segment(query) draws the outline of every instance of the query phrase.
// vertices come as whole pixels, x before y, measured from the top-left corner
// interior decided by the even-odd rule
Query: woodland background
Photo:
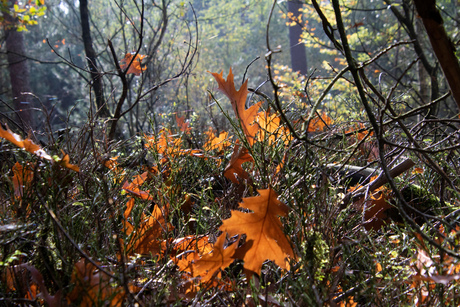
[[[459,146],[460,67],[458,57],[460,9],[457,1],[386,0],[276,1],[177,1],[30,0],[20,2],[1,0],[0,83],[0,305],[96,306],[103,305],[329,306],[460,305]]]

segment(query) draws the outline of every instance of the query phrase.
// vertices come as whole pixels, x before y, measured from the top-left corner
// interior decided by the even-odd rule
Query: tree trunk
[[[411,11],[410,3],[407,0],[402,2],[404,15],[393,5],[388,0],[384,0],[384,4],[390,5],[390,9],[398,20],[400,24],[404,25],[405,30],[413,42],[413,46],[415,51],[417,55],[420,59],[420,61],[430,77],[431,85],[431,100],[433,101],[439,97],[439,84],[438,79],[436,73],[437,68],[436,65],[431,65],[428,60],[428,58],[425,54],[422,47],[422,39],[418,34],[415,26],[413,22],[413,18],[406,13]],[[429,112],[426,116],[427,118],[431,118],[436,115],[438,109],[437,105],[430,107]]]
[[[302,26],[299,22],[295,25],[289,27],[290,52],[291,56],[291,63],[293,71],[299,71],[303,75],[307,75],[307,64],[306,49],[305,44],[301,42]],[[292,16],[301,16],[302,13],[298,10],[302,8],[302,2],[297,0],[288,1],[288,11],[294,15]]]
[[[31,92],[29,77],[29,69],[26,57],[25,58],[24,37],[22,32],[18,32],[16,27],[17,21],[8,12],[4,11],[3,14],[6,24],[12,26],[5,27],[6,43],[8,66],[10,78],[13,102],[14,108],[19,119],[19,125],[25,132],[33,128],[34,122],[31,112],[31,103],[32,101],[29,95],[23,93]]]
[[[454,99],[460,110],[460,65],[455,54],[455,48],[444,29],[442,17],[436,7],[436,0],[414,0],[417,11],[422,20],[429,37],[433,49],[443,71]]]
[[[91,73],[92,82],[92,86],[94,93],[96,101],[96,105],[98,109],[97,115],[98,117],[109,118],[110,116],[110,112],[104,98],[103,90],[102,75],[99,73],[96,61],[96,53],[93,47],[90,29],[89,19],[88,2],[87,0],[80,0],[80,12],[82,31],[82,35],[88,66]]]

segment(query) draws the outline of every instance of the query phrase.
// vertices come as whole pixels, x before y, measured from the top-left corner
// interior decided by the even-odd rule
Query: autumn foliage
[[[142,60],[147,56],[139,54],[127,53],[124,58],[120,61],[120,68],[125,71],[126,74],[133,74],[137,76],[139,76],[142,72],[146,70],[146,67],[142,66]]]
[[[1,264],[8,268],[1,276],[5,291],[26,300],[53,306],[64,304],[86,306],[107,305],[112,306],[158,299],[164,306],[179,301],[188,304],[205,296],[211,298],[225,293],[224,301],[244,306],[266,305],[281,306],[288,297],[296,297],[295,304],[308,306],[311,302],[298,294],[303,292],[329,306],[358,306],[359,292],[347,292],[356,280],[352,272],[359,272],[372,281],[376,295],[384,295],[386,282],[382,275],[396,268],[395,262],[401,255],[384,255],[372,251],[373,243],[368,237],[402,222],[389,212],[395,212],[394,196],[387,187],[369,188],[378,176],[363,178],[355,188],[334,182],[335,173],[328,169],[315,157],[308,163],[302,163],[308,156],[302,153],[305,149],[296,143],[290,129],[279,114],[259,101],[252,104],[248,99],[247,79],[237,91],[231,69],[226,79],[222,73],[212,73],[222,94],[229,99],[233,112],[231,118],[238,133],[216,130],[210,127],[202,133],[200,142],[194,142],[193,124],[184,116],[173,114],[174,127],[164,128],[155,133],[140,136],[140,149],[150,157],[135,165],[123,164],[123,154],[115,155],[110,151],[82,157],[52,148],[45,148],[2,127],[0,137],[17,153],[26,155],[25,163],[15,162],[8,171],[11,187],[8,197],[3,195],[5,213],[13,223],[0,225],[0,231],[8,231],[9,227],[28,227],[28,221],[44,213],[59,239],[49,249],[37,248],[38,259],[21,252]],[[417,237],[413,258],[398,285],[410,291],[409,301],[420,305],[429,300],[430,290],[440,284],[451,285],[460,277],[458,260],[452,255],[431,259],[423,238]],[[354,146],[355,158],[371,162],[376,159],[374,143],[366,139],[374,135],[361,123],[338,127],[326,112],[317,109],[308,123],[303,116],[291,120],[298,127],[302,127],[314,141],[327,135],[348,136],[340,146]],[[142,57],[129,54],[119,64],[124,71],[138,75],[146,69],[141,66]],[[457,240],[458,228],[447,230],[441,229],[438,244],[451,246]],[[392,236],[380,238],[381,243],[392,247],[408,237],[396,232]],[[45,235],[48,227],[36,233],[41,247],[51,241],[51,234]],[[366,252],[351,250],[356,243],[351,238],[357,235],[367,248]],[[295,289],[285,285],[293,281],[301,283],[303,288]],[[347,196],[351,202],[346,211],[341,209]],[[60,262],[59,268],[48,269],[54,261]],[[65,271],[67,279],[60,280],[56,276]],[[419,168],[410,174],[418,176],[424,172]],[[257,296],[250,294],[261,285]],[[91,239],[92,245],[78,243]]]

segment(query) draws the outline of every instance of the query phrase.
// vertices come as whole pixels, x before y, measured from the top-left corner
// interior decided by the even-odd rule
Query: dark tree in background
[[[454,99],[460,110],[460,90],[457,85],[460,84],[460,66],[457,58],[455,54],[455,47],[445,31],[443,24],[443,19],[439,11],[436,6],[436,0],[423,1],[417,0],[414,3],[418,13],[423,22],[431,43],[431,45],[447,80]]]
[[[289,27],[289,36],[290,46],[291,62],[293,71],[299,71],[303,75],[307,75],[307,60],[305,46],[301,41],[301,35],[303,31],[302,26],[299,22],[294,25]],[[298,16],[303,14],[298,10],[302,8],[302,1],[295,0],[291,1],[288,1],[288,11],[294,15],[292,16]]]
[[[23,32],[17,31],[17,20],[9,14],[7,10],[3,10],[3,17],[6,22],[5,30],[7,58],[11,85],[11,91],[14,109],[19,119],[18,124],[25,132],[34,126],[33,122],[34,122],[31,112],[31,99],[26,93],[31,92],[30,84],[28,63],[25,56],[24,39]],[[13,3],[8,4],[12,7]]]
[[[96,61],[96,53],[93,47],[93,44],[91,36],[89,20],[88,1],[86,0],[80,0],[80,14],[81,20],[82,34],[88,66],[91,73],[92,83],[92,87],[95,95],[96,105],[98,109],[98,116],[107,118],[110,117],[110,112],[105,102],[104,98],[103,85],[100,73],[99,73]]]

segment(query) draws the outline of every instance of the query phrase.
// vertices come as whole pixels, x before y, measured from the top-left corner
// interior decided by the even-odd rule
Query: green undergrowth
[[[19,304],[44,305],[48,300],[30,289],[34,282],[25,271],[7,271],[25,264],[33,266],[43,275],[44,285],[51,296],[60,295],[62,304],[77,304],[68,296],[76,287],[72,273],[79,259],[89,258],[113,274],[107,286],[116,291],[104,296],[106,288],[98,288],[100,295],[92,297],[94,305],[112,302],[118,291],[123,291],[125,304],[136,305],[202,305],[293,306],[370,306],[455,305],[459,304],[457,275],[460,269],[456,255],[458,248],[458,194],[443,177],[416,159],[417,171],[407,170],[396,182],[410,208],[406,208],[393,192],[389,192],[393,215],[387,214],[383,227],[369,227],[370,222],[363,219],[363,207],[352,202],[343,207],[342,201],[349,188],[326,169],[325,165],[346,160],[348,164],[365,165],[364,154],[355,149],[337,150],[351,145],[351,141],[343,139],[339,148],[334,137],[323,133],[314,135],[312,144],[297,141],[270,143],[267,138],[251,147],[253,161],[242,164],[250,178],[235,185],[222,174],[230,160],[235,143],[223,150],[200,151],[197,155],[188,153],[160,152],[155,146],[147,147],[143,136],[109,146],[100,141],[95,130],[82,130],[76,135],[68,135],[67,143],[53,144],[43,148],[56,155],[61,147],[70,154],[70,162],[80,165],[78,173],[46,161],[2,141],[1,164],[0,256],[2,305]],[[220,285],[203,287],[191,294],[185,291],[187,280],[171,259],[174,240],[191,236],[208,236],[210,242],[215,242],[221,221],[229,218],[243,198],[257,195],[257,191],[270,187],[277,191],[280,200],[290,208],[289,214],[281,219],[285,235],[290,241],[296,256],[289,259],[290,270],[282,270],[269,260],[265,263],[260,274],[247,279],[242,261],[238,260],[222,271],[222,279],[230,281],[231,287]],[[157,237],[167,246],[162,251],[143,255],[126,253],[121,259],[126,243],[134,235],[124,233],[123,223],[127,202],[133,196],[123,186],[145,171],[149,177],[139,188],[150,193],[151,199],[136,198],[130,219],[135,228],[141,225],[144,214],[148,215],[157,207],[165,213],[165,220],[170,226]],[[178,132],[174,137],[178,150],[201,149],[187,146],[187,138],[196,140],[196,144],[206,144],[206,136],[196,131]],[[32,179],[23,183],[20,194],[15,184],[13,167],[17,163],[30,170]],[[437,157],[437,161],[456,185],[457,170],[452,158]],[[118,156],[113,168],[105,167],[104,162]],[[405,219],[400,210],[406,210],[410,220]]]

